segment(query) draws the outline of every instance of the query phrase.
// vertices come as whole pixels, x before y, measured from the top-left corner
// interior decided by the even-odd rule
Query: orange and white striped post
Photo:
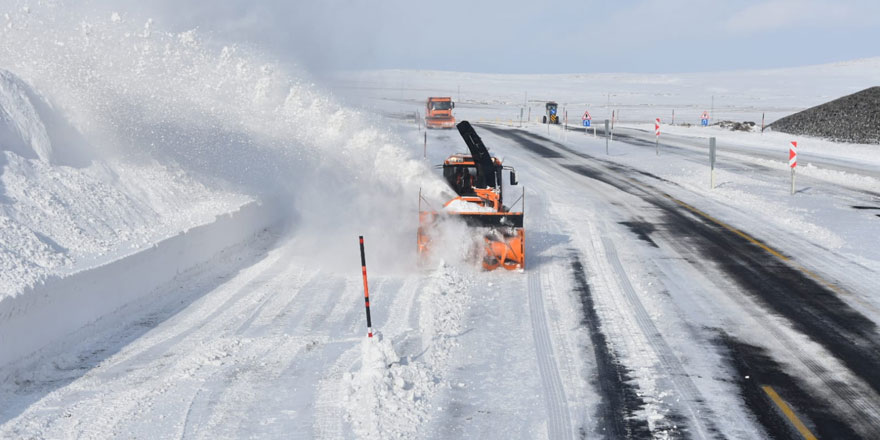
[[[364,245],[364,240],[363,236],[359,236],[360,250],[361,259],[362,265],[362,272],[364,288],[364,292],[366,315],[368,331],[368,337],[371,338],[373,337],[370,311],[370,304],[368,286],[367,273],[366,269]]]
[[[659,156],[659,147],[660,125],[660,119],[659,117],[655,119],[655,139],[656,155]]]
[[[795,193],[795,170],[797,166],[797,142],[792,140],[789,153],[789,163],[791,170],[791,194],[794,195]]]

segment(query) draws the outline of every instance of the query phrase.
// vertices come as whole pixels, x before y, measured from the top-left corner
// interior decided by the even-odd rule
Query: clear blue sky
[[[297,63],[311,70],[396,68],[449,70],[500,73],[659,72],[685,72],[767,68],[826,63],[880,55],[880,0],[740,0],[642,0],[594,1],[560,0],[553,2],[484,0],[480,1],[348,0],[287,1],[283,0],[226,0],[218,3],[199,0],[156,0],[137,6],[138,12],[154,18],[158,25],[176,31],[196,27],[226,41],[251,41],[283,60]]]

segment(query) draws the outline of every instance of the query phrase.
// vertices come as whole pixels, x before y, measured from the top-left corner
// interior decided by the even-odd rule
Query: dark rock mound
[[[732,131],[742,131],[749,132],[753,130],[756,126],[755,122],[751,121],[739,122],[727,120],[723,120],[712,125],[718,126],[724,129],[728,129]]]
[[[798,135],[805,135],[819,137],[838,142],[880,144],[880,87],[872,87],[861,91],[805,110],[780,119],[769,125],[773,130]]]

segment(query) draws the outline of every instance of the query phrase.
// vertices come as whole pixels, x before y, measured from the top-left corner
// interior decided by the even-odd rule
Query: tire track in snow
[[[571,264],[572,274],[575,282],[574,291],[580,298],[583,315],[582,324],[587,328],[596,362],[596,379],[597,387],[603,398],[597,414],[599,420],[603,421],[604,425],[599,427],[602,433],[607,433],[610,439],[651,438],[651,433],[646,421],[634,417],[634,413],[644,407],[644,401],[637,393],[635,387],[630,384],[631,378],[626,368],[619,360],[602,330],[590,287],[587,281],[584,267],[579,258],[575,255]]]
[[[678,400],[690,417],[692,427],[696,430],[692,434],[699,438],[711,438],[710,433],[718,434],[717,430],[709,420],[714,416],[706,409],[694,408],[693,403],[701,404],[704,400],[701,394],[685,371],[677,357],[661,335],[637,295],[619,259],[616,249],[611,241],[607,236],[603,236],[602,241],[607,259],[616,272],[619,283],[634,313],[642,333],[647,339],[661,363],[677,393],[684,399]]]
[[[276,258],[271,253],[245,269],[237,270],[234,277],[206,292],[202,290],[204,285],[211,283],[201,277],[226,279],[210,272],[183,280],[184,293],[180,294],[169,287],[169,294],[156,297],[156,304],[134,304],[130,307],[145,307],[148,311],[139,318],[149,324],[151,330],[123,347],[103,362],[93,367],[77,380],[49,395],[49,399],[58,403],[45,403],[23,415],[23,422],[32,426],[43,425],[39,430],[31,428],[31,432],[40,432],[40,437],[58,437],[58,432],[73,433],[78,437],[114,437],[150,424],[146,421],[132,415],[143,414],[156,410],[156,402],[164,400],[180,401],[178,393],[186,393],[186,384],[174,386],[169,378],[194,377],[214,368],[211,364],[216,356],[237,351],[238,345],[234,338],[206,339],[198,335],[217,333],[216,322],[222,321],[218,316],[229,316],[229,304],[239,305],[246,287],[260,284],[273,273],[281,271]],[[119,335],[109,333],[107,338],[102,337],[91,343],[93,347],[113,347]],[[153,432],[165,432],[169,425],[155,424],[150,428]],[[64,418],[54,414],[60,408],[64,408]],[[123,327],[123,332],[130,332],[132,327]],[[211,342],[195,344],[197,340]]]
[[[632,310],[638,329],[629,329],[630,337],[646,345],[645,349],[651,350],[662,367],[663,379],[668,381],[680,399],[671,417],[676,419],[680,410],[689,415],[691,429],[670,426],[662,431],[668,435],[683,434],[700,438],[714,438],[720,434],[710,419],[709,410],[702,405],[703,397],[682,366],[675,354],[663,338],[635,291],[618,258],[616,249],[608,238],[602,236],[603,248],[594,249],[597,255],[604,255],[614,274],[610,281],[618,285],[625,298],[628,309]],[[599,365],[601,380],[600,387],[607,401],[605,418],[608,423],[604,428],[611,431],[611,438],[636,438],[649,435],[648,427],[636,423],[628,416],[623,420],[607,417],[614,413],[626,412],[630,416],[646,403],[634,396],[635,390],[626,386],[628,375],[624,366],[618,363],[616,353],[609,347],[601,346],[608,342],[600,331],[599,324],[591,325],[592,319],[587,317],[588,325]],[[512,140],[531,152],[543,158],[552,160],[564,157],[556,150],[540,143],[548,142],[564,150],[563,145],[526,132],[494,129],[490,127],[485,127],[495,134]],[[586,314],[594,313],[589,308],[593,307],[591,298],[588,304],[584,304]],[[576,287],[582,290],[589,290],[585,283]],[[605,230],[613,230],[607,226]]]
[[[344,438],[345,428],[344,424],[345,410],[341,403],[345,398],[345,386],[343,382],[343,375],[352,370],[361,357],[361,350],[358,344],[348,349],[334,362],[317,386],[316,394],[314,422],[312,426],[314,438],[319,439],[337,439]]]
[[[542,274],[539,268],[529,271],[528,279],[529,305],[533,333],[540,376],[543,386],[545,403],[548,417],[548,438],[553,439],[572,439],[572,425],[565,393],[554,355],[545,312],[541,286],[541,280]]]
[[[225,320],[221,318],[232,310],[244,308],[243,303],[249,305],[256,301],[261,301],[264,297],[254,298],[254,292],[276,279],[286,271],[286,262],[278,255],[273,255],[255,265],[248,268],[243,275],[238,275],[223,285],[196,301],[195,304],[165,324],[162,332],[141,340],[142,344],[134,344],[128,347],[101,371],[114,375],[121,371],[136,369],[140,365],[149,364],[151,359],[157,359],[196,334],[213,332],[210,328]]]
[[[870,386],[876,387],[877,376],[868,373],[871,358],[876,359],[876,353],[868,354],[876,339],[853,334],[852,328],[875,329],[874,323],[867,322],[849,306],[811,279],[788,268],[763,252],[757,252],[732,233],[702,218],[691,220],[693,213],[682,212],[671,199],[655,187],[627,178],[628,174],[637,173],[661,180],[644,172],[579,152],[551,140],[546,140],[562,150],[602,165],[578,164],[560,164],[569,170],[612,186],[642,199],[668,214],[662,231],[671,236],[667,241],[686,255],[692,252],[698,256],[693,261],[710,260],[712,266],[720,266],[727,276],[751,295],[765,301],[760,311],[752,312],[759,326],[766,328],[768,334],[788,348],[791,356],[797,359],[825,384],[825,392],[835,397],[838,406],[849,407],[852,411],[845,411],[846,417],[854,417],[853,425],[865,430],[876,430],[877,411],[873,392],[858,391],[852,387],[861,387],[848,380],[841,380],[839,374],[832,374],[828,367],[817,362],[813,354],[804,354],[802,348],[766,320],[767,306],[788,319],[812,340],[822,345]],[[776,279],[789,277],[784,287],[777,287]],[[829,344],[835,333],[850,333]],[[528,134],[538,140],[542,140],[539,136]]]

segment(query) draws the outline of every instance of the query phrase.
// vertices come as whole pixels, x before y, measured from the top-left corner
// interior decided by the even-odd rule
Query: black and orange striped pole
[[[360,250],[361,259],[362,265],[362,271],[364,287],[365,303],[367,324],[368,330],[368,337],[372,338],[373,335],[372,328],[370,312],[370,306],[368,286],[366,266],[365,260],[364,241],[363,236],[359,236]]]

